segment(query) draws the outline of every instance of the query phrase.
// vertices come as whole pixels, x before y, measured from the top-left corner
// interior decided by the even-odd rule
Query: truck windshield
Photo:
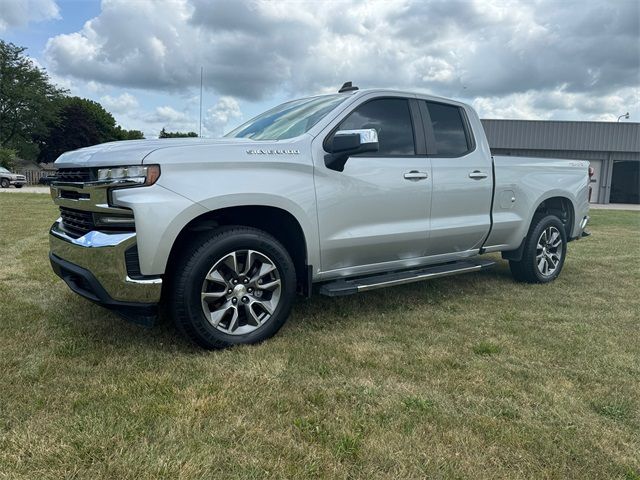
[[[10,171],[3,167],[0,167],[0,173],[10,173]]]
[[[292,138],[305,133],[333,109],[348,97],[344,95],[327,95],[291,101],[280,105],[256,117],[225,135],[226,137],[247,138],[258,140],[278,140]]]

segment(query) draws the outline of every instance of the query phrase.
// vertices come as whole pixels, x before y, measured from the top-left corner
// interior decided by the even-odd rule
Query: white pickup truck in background
[[[387,90],[360,90],[346,83],[339,93],[291,101],[262,114],[219,139],[140,140],[105,144],[66,153],[55,162],[59,172],[50,189],[61,215],[50,230],[51,266],[75,293],[137,319],[152,319],[160,303],[188,337],[207,349],[260,341],[276,333],[288,318],[295,293],[336,296],[487,268],[495,263],[481,254],[501,251],[517,281],[545,283],[557,278],[565,262],[567,242],[582,237],[588,220],[588,161],[492,156],[479,118],[470,106],[454,101],[415,93]]]

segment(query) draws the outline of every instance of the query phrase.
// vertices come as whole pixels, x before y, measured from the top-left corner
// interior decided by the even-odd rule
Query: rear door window
[[[435,142],[436,156],[455,157],[464,155],[471,150],[471,140],[468,136],[467,131],[461,109],[457,106],[431,102],[426,102],[432,126]]]

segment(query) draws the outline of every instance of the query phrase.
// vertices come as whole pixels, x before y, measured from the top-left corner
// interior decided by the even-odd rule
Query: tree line
[[[159,138],[185,138],[198,137],[197,133],[192,131],[188,132],[167,132],[163,127],[159,134]]]
[[[66,151],[105,142],[119,140],[141,139],[145,136],[138,130],[127,130],[118,125],[112,115],[97,102],[83,98],[69,95],[68,91],[55,86],[44,69],[40,68],[24,53],[26,49],[0,39],[0,163],[7,167],[11,167],[12,159],[16,157],[43,163],[53,162],[58,156]]]

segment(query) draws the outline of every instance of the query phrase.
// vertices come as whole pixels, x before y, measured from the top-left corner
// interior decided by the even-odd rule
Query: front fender
[[[112,197],[115,204],[131,209],[134,213],[136,228],[136,235],[141,273],[145,275],[159,275],[164,273],[169,255],[174,242],[180,232],[191,220],[207,212],[206,208],[182,196],[157,184],[151,187],[123,189],[113,191]]]
[[[139,254],[142,273],[152,275],[163,274],[172,247],[179,233],[194,219],[206,213],[229,207],[258,206],[278,208],[289,213],[297,220],[305,237],[308,264],[320,266],[316,210],[316,204],[312,164],[301,148],[302,154],[284,158],[274,157],[253,159],[241,151],[234,154],[241,155],[235,162],[204,158],[213,152],[206,148],[172,150],[168,149],[154,152],[145,161],[161,164],[161,176],[153,187],[114,192],[114,199],[118,204],[134,210],[139,238]],[[184,154],[192,160],[180,160],[176,153]]]

